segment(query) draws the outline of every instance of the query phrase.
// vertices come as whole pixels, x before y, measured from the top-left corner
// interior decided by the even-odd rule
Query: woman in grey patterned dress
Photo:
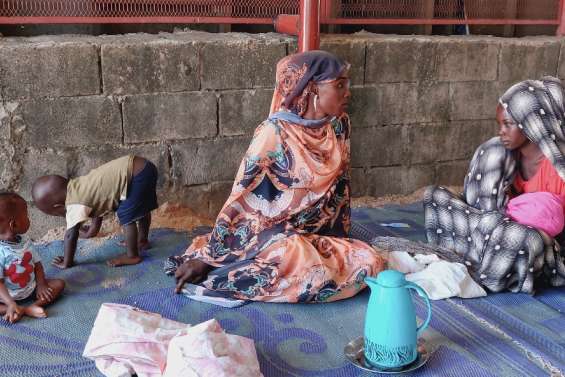
[[[495,293],[507,289],[513,292],[534,293],[534,280],[541,278],[553,286],[565,286],[564,255],[558,242],[540,230],[511,221],[505,214],[506,205],[510,197],[520,194],[518,182],[522,183],[537,175],[543,161],[554,174],[557,183],[544,182],[544,191],[565,191],[565,137],[562,125],[565,116],[563,86],[557,78],[545,77],[540,80],[527,80],[514,85],[500,98],[497,110],[497,120],[499,124],[499,135],[480,145],[474,154],[464,184],[464,192],[460,195],[456,195],[442,187],[428,187],[424,199],[426,230],[428,242],[453,250],[465,260],[465,264],[479,277],[479,283]],[[565,192],[552,192],[557,195]]]

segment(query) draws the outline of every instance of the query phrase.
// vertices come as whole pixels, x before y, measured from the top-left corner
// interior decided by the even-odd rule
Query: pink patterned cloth
[[[112,304],[102,304],[82,356],[94,360],[98,369],[107,377],[124,377],[136,374],[140,377],[183,376],[191,377],[220,376],[261,376],[253,340],[224,333],[217,320],[211,320],[192,327],[186,324],[166,319],[155,313],[147,312],[128,305]]]
[[[562,232],[565,223],[564,214],[564,197],[559,195],[548,192],[535,192],[531,193],[524,193],[510,200],[507,205],[506,214],[513,220],[521,224],[531,226],[537,229],[542,230],[550,236],[553,237]]]
[[[262,377],[259,366],[253,341],[247,338],[235,335],[231,335],[224,332],[216,320],[213,319],[190,328],[186,335],[178,336],[172,339],[169,346],[166,370],[162,377]]]

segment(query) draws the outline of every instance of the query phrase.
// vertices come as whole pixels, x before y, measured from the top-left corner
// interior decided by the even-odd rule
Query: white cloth
[[[434,254],[425,255],[420,253],[414,257],[405,252],[392,251],[389,255],[388,263],[390,268],[395,269],[406,274],[406,280],[416,283],[425,291],[430,299],[437,300],[452,297],[470,298],[486,296],[485,290],[472,279],[467,270],[466,266],[459,263],[453,263],[441,260]]]
[[[407,252],[394,251],[389,254],[388,263],[388,268],[396,270],[403,273],[411,273],[415,272],[420,271],[426,267],[420,263]]]
[[[193,327],[189,325],[164,318],[158,314],[144,311],[127,305],[111,304],[102,304],[82,356],[92,359],[102,374],[109,377],[129,377],[135,373],[138,377],[185,376],[189,377],[226,376],[240,376],[261,377],[253,340],[224,333],[217,321],[212,320]]]
[[[92,208],[81,204],[70,204],[66,206],[66,229],[69,229],[77,225],[90,219],[89,215],[92,211]]]
[[[435,300],[443,299],[451,297],[472,298],[486,296],[485,290],[472,279],[468,273],[467,269],[463,264],[444,261],[439,261],[429,264],[426,268],[421,271],[406,275],[406,279],[419,285],[425,291],[430,299]]]

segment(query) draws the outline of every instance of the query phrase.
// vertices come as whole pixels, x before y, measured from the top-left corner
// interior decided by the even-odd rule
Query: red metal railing
[[[14,24],[47,23],[55,24],[66,23],[208,23],[235,24],[239,23],[254,24],[272,24],[275,17],[280,14],[298,14],[298,8],[299,0],[0,0],[0,24]]]
[[[300,0],[0,0],[0,24],[61,23],[176,23],[271,24],[279,14],[298,15]],[[564,17],[564,0],[313,0],[319,2],[319,19],[322,24],[379,24],[408,25],[463,24],[534,25],[560,25]],[[560,27],[559,31],[565,31],[565,27]]]
[[[345,0],[338,4],[337,17],[330,17],[324,20],[324,23],[338,24],[399,24],[430,25],[439,24],[443,25],[458,24],[481,24],[516,25],[520,24],[541,25],[556,25],[560,24],[563,0],[415,0]]]

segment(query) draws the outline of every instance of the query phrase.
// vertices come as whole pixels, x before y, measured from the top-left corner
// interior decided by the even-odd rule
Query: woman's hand
[[[175,293],[181,293],[183,287],[185,283],[197,283],[201,281],[206,277],[208,273],[212,268],[211,266],[197,259],[193,259],[185,262],[177,268],[175,274],[175,278],[177,282],[175,289]]]

